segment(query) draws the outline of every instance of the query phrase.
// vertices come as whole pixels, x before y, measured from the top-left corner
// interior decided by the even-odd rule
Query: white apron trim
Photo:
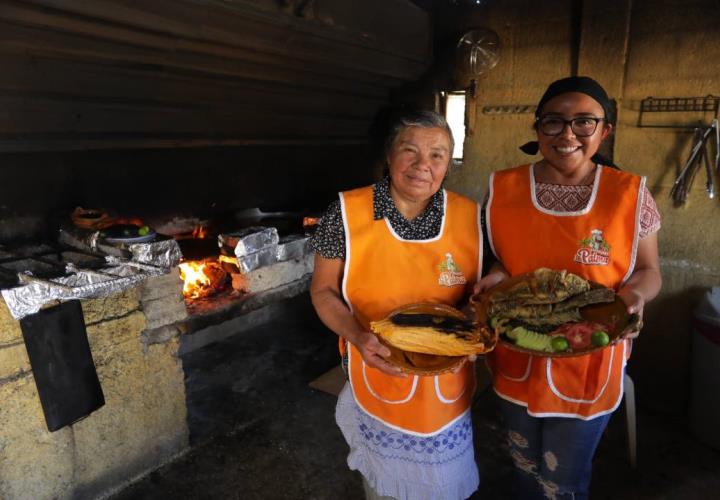
[[[527,380],[530,374],[533,360],[533,356],[528,355],[528,361],[526,367],[525,373],[520,377],[511,377],[503,373],[499,366],[497,370],[499,375],[508,380],[515,382],[522,382]]]
[[[348,364],[349,384],[355,401],[358,406],[364,413],[381,422],[385,425],[393,429],[413,436],[424,437],[433,436],[449,428],[466,415],[471,409],[471,405],[468,405],[468,408],[459,414],[459,415],[437,429],[427,433],[419,432],[404,428],[386,421],[377,415],[365,408],[355,395],[354,387],[354,383],[352,375],[352,358],[351,351],[348,349]],[[416,381],[413,383],[416,383],[418,377],[415,375]]]
[[[441,390],[439,386],[439,376],[435,375],[434,378],[434,383],[435,391],[439,401],[445,404],[450,404],[454,403],[460,399],[464,394],[468,386],[464,386],[462,391],[456,398],[452,399],[445,398],[442,394]]]
[[[580,216],[588,214],[591,210],[595,202],[599,187],[601,174],[603,167],[597,164],[596,168],[591,196],[586,207],[581,210],[572,212],[566,212],[549,210],[541,206],[538,201],[536,195],[536,183],[534,173],[534,163],[529,166],[530,186],[530,190],[532,202],[535,208],[542,213],[555,216],[564,217]]]
[[[602,388],[594,399],[585,399],[573,398],[565,395],[560,392],[555,385],[552,376],[552,358],[547,358],[546,363],[546,373],[548,385],[555,396],[567,402],[583,404],[592,404],[598,401],[605,391],[609,383],[612,371],[613,363],[617,346],[612,346],[611,355],[608,364],[606,380]],[[623,342],[622,354],[625,359],[626,346],[625,342]]]
[[[532,412],[528,409],[528,414],[532,416],[541,418],[544,417],[575,418],[582,420],[588,421],[601,416],[612,413],[619,407],[624,395],[624,380],[626,365],[625,352],[624,350],[623,357],[619,394],[615,403],[612,407],[606,410],[603,410],[588,416],[574,413]]]
[[[528,404],[524,401],[512,398],[501,392],[494,386],[493,385],[493,389],[497,396],[507,401],[527,408]]]
[[[347,291],[347,284],[350,266],[351,253],[350,240],[349,226],[348,222],[344,197],[343,192],[339,192],[339,197],[343,226],[345,234],[345,258],[343,276],[341,286],[342,293],[344,300],[350,311],[354,313],[352,305],[348,298]]]
[[[408,395],[404,399],[396,400],[391,400],[383,398],[374,391],[371,385],[368,380],[366,370],[367,366],[363,359],[362,363],[363,379],[365,386],[372,396],[386,404],[402,404],[406,403],[412,399],[415,394],[417,388],[418,380],[418,375],[413,376],[413,382],[412,386],[409,391]]]
[[[623,375],[620,389],[620,393],[616,402],[610,409],[601,411],[587,416],[574,413],[535,412],[527,410],[528,415],[539,418],[553,417],[562,418],[575,418],[586,421],[614,412],[619,406],[622,400],[624,393],[624,376],[626,363],[623,361]],[[493,388],[497,396],[506,401],[526,408],[529,406],[526,402],[512,398],[500,392],[497,388]]]
[[[478,244],[478,258],[477,273],[476,282],[482,277],[483,271],[483,244],[482,217],[481,215],[482,211],[482,207],[480,203],[477,203],[477,212],[476,216],[477,220],[478,236],[479,239]]]
[[[437,236],[433,238],[425,240],[419,240],[405,239],[399,236],[392,227],[387,217],[383,219],[388,229],[394,238],[405,243],[413,243],[420,244],[431,243],[440,240],[444,234],[445,225],[447,217],[447,193],[445,189],[443,189],[443,210],[441,226],[440,230]]]
[[[641,211],[644,201],[646,177],[642,175],[639,189],[635,217],[635,224],[631,254],[631,258],[627,273],[623,278],[621,283],[624,285],[633,273],[636,262],[637,253],[639,242],[639,238]]]
[[[419,437],[429,437],[438,434],[451,427],[470,412],[471,407],[469,407],[455,418],[437,429],[427,433],[423,433],[403,428],[399,426],[390,423],[377,416],[365,409],[359,401],[355,397],[355,401],[359,408],[366,414],[377,420],[386,426],[393,429],[406,434]]]
[[[488,237],[489,244],[493,255],[497,257],[497,252],[494,246],[492,234],[492,223],[490,213],[494,197],[494,182],[495,172],[491,172],[489,180],[489,188],[487,202],[485,208],[485,217],[486,229]]]
[[[348,373],[350,388],[356,403],[363,412],[395,430],[411,435],[421,437],[433,436],[449,428],[466,415],[471,410],[471,405],[456,417],[439,428],[428,433],[417,432],[389,423],[365,408],[355,395],[352,371],[352,351],[348,344]],[[350,234],[345,202],[343,193],[339,192],[339,199],[343,225],[345,232],[345,241],[346,251],[342,284],[342,295],[350,311],[354,313],[353,308],[347,293],[347,285],[351,259]],[[385,221],[392,234],[399,240],[410,243],[421,243],[438,240],[444,233],[447,210],[447,192],[443,190],[444,199],[442,224],[439,236],[431,240],[405,240],[399,237],[392,229],[387,219]],[[393,402],[382,399],[370,388],[365,375],[365,364],[363,359],[363,368],[364,382],[372,395],[385,403],[394,404],[400,404],[400,402]],[[419,376],[415,376],[410,395],[407,400],[411,399],[415,392]],[[482,231],[479,231],[480,246],[479,251],[481,263],[482,261]],[[478,226],[480,221],[478,216]],[[482,269],[478,269],[479,274]]]

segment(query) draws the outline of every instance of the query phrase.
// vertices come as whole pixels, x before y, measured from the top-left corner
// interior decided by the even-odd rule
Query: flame
[[[210,260],[208,261],[192,261],[184,262],[179,264],[180,272],[180,279],[184,281],[183,292],[183,297],[194,299],[211,295],[221,290],[225,285],[227,281],[227,274],[217,261]]]
[[[320,218],[316,217],[304,217],[303,220],[303,227],[306,228],[319,224],[320,220]]]
[[[204,239],[207,237],[208,231],[204,226],[200,225],[194,227],[192,235],[192,238],[197,239]]]

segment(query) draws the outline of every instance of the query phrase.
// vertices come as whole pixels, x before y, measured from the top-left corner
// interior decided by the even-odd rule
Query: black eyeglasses
[[[606,120],[605,118],[591,117],[578,117],[570,120],[566,120],[560,117],[554,116],[546,116],[537,119],[538,128],[544,135],[553,136],[559,135],[564,131],[565,127],[569,124],[574,135],[581,137],[587,137],[593,135],[597,128],[598,123]]]

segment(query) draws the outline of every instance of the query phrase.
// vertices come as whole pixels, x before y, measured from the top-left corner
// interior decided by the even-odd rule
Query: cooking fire
[[[180,270],[180,279],[184,281],[183,292],[183,296],[187,299],[196,299],[210,296],[221,291],[226,288],[229,280],[228,273],[223,269],[218,261],[214,259],[206,259],[204,260],[183,262],[179,264]]]

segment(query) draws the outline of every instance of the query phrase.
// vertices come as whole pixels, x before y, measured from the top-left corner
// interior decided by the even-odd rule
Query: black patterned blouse
[[[442,188],[432,196],[428,205],[421,214],[412,220],[406,219],[398,210],[390,194],[390,182],[388,176],[373,185],[373,194],[374,220],[380,220],[386,217],[394,231],[402,238],[408,240],[425,240],[437,237],[441,230],[444,203],[444,194]],[[323,257],[330,259],[345,259],[345,234],[339,200],[335,200],[330,204],[310,242],[310,248]]]

